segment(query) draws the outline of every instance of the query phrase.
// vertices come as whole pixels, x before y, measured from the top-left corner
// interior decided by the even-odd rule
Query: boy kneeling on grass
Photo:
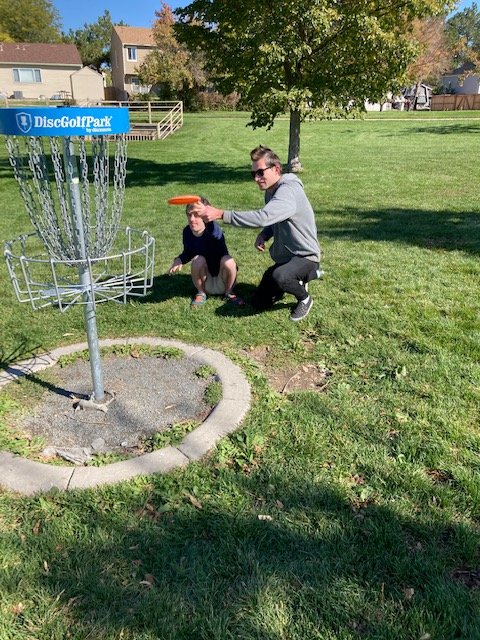
[[[226,302],[242,306],[245,302],[233,292],[237,274],[237,266],[233,258],[229,255],[223,232],[216,222],[206,222],[191,210],[194,205],[187,205],[186,210],[188,224],[183,230],[183,252],[174,259],[168,273],[173,274],[181,270],[183,265],[191,261],[191,274],[193,283],[197,291],[191,302],[192,308],[198,308],[205,304],[208,295],[223,295]],[[208,199],[201,198],[202,204],[209,205]]]

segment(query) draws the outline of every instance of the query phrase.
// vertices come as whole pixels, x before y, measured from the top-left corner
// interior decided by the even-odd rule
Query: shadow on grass
[[[8,369],[13,364],[28,358],[34,359],[36,352],[40,349],[40,345],[36,345],[32,347],[28,346],[28,341],[23,337],[17,347],[13,349],[10,353],[6,352],[3,347],[0,347],[0,369]]]
[[[464,134],[480,133],[480,123],[470,122],[466,123],[447,123],[440,125],[426,125],[414,127],[410,127],[404,131],[406,135],[415,134],[433,134],[437,135]],[[398,136],[398,133],[394,134]]]
[[[41,591],[49,590],[67,616],[72,637],[120,638],[156,638],[178,640],[207,639],[254,639],[263,640],[352,637],[404,640],[425,637],[477,639],[476,593],[453,580],[454,572],[465,562],[461,542],[466,530],[458,524],[424,523],[414,515],[401,517],[390,508],[373,504],[353,505],[324,482],[309,484],[299,476],[286,479],[268,469],[249,475],[223,470],[222,487],[229,485],[236,502],[244,507],[239,511],[223,508],[214,500],[192,501],[180,492],[173,506],[166,496],[176,482],[171,478],[152,478],[149,496],[137,497],[134,491],[119,492],[116,503],[107,493],[86,504],[79,495],[60,501],[73,504],[84,534],[69,541],[47,518],[41,535],[47,539],[52,555],[48,573],[38,578]],[[22,541],[24,547],[39,545],[38,533]]]
[[[480,213],[476,211],[453,212],[449,211],[432,211],[392,208],[376,210],[364,210],[348,208],[340,212],[336,212],[336,223],[329,225],[322,222],[319,226],[319,236],[334,239],[347,239],[359,241],[366,240],[396,242],[418,246],[424,248],[452,251],[462,251],[474,254],[480,254]]]
[[[188,273],[178,273],[171,275],[167,273],[158,275],[153,278],[153,284],[147,295],[137,299],[137,304],[154,303],[163,302],[176,297],[191,297],[194,291],[192,280]]]
[[[248,167],[237,169],[227,165],[208,161],[200,162],[196,161],[176,162],[156,162],[133,157],[128,159],[126,185],[127,187],[149,186],[147,185],[160,186],[174,182],[197,187],[208,182],[223,183],[247,183],[250,177]]]
[[[189,302],[194,292],[194,289],[190,275],[183,273],[172,275],[164,274],[154,277],[153,285],[148,294],[144,297],[139,298],[135,301],[140,304],[150,303],[151,304],[164,302],[172,298],[179,297],[184,297]],[[225,302],[215,310],[215,314],[224,317],[247,317],[260,314],[251,306],[250,301],[256,289],[256,286],[246,283],[239,282],[235,287],[235,292],[245,301],[245,305],[241,306]],[[272,309],[260,313],[265,313],[283,308],[291,308],[295,299],[291,298],[291,302],[281,302],[276,304]],[[216,299],[221,299],[221,296],[212,296]]]

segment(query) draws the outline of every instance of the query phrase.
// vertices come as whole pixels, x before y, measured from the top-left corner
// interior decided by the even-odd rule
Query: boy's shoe
[[[230,293],[224,295],[224,301],[234,305],[240,306],[244,306],[245,304],[244,300],[238,296],[234,293],[230,292]]]
[[[306,301],[299,301],[297,305],[290,315],[290,319],[293,321],[297,321],[301,320],[307,316],[311,309],[313,305],[313,300],[311,297]]]
[[[201,292],[197,292],[197,293],[194,297],[191,302],[191,307],[194,308],[198,308],[205,304],[207,297],[205,293]]]

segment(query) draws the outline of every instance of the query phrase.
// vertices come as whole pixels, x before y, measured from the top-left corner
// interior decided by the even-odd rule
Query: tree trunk
[[[290,112],[289,142],[287,171],[296,173],[302,171],[302,166],[300,160],[300,111],[293,109]]]
[[[414,98],[413,102],[412,109],[415,110],[417,109],[418,95],[419,97],[420,90],[421,80],[418,80],[415,86],[415,91]]]

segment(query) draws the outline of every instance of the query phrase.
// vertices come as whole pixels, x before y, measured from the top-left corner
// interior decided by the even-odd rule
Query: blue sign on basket
[[[106,135],[126,133],[130,130],[128,108],[116,107],[97,107],[93,108],[87,107],[49,107],[45,108],[35,107],[21,107],[17,108],[0,108],[0,134],[23,136],[77,136]]]

